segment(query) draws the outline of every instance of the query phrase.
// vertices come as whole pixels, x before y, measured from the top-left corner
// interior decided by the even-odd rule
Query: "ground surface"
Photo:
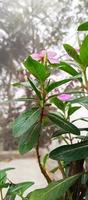
[[[29,192],[33,190],[47,186],[47,183],[39,168],[37,160],[35,156],[35,152],[31,153],[26,155],[22,158],[18,152],[8,153],[3,151],[2,156],[0,154],[0,158],[1,157],[3,157],[3,161],[0,161],[0,169],[3,169],[11,167],[11,168],[15,168],[14,170],[8,171],[8,177],[13,183],[17,183],[27,181],[32,181],[36,183],[27,191]],[[47,171],[49,174],[51,178],[53,178],[53,174],[49,173],[50,169],[55,168],[53,167],[57,166],[57,162],[50,160],[49,161],[47,165]],[[54,178],[55,179],[61,179],[61,175],[59,170],[55,173]],[[20,200],[20,198],[17,198],[17,200]]]
[[[17,183],[23,181],[32,181],[36,183],[31,187],[31,190],[33,190],[37,188],[45,187],[47,183],[46,182],[40,171],[39,167],[38,166],[37,160],[35,158],[31,158],[29,159],[19,159],[13,160],[8,162],[8,161],[1,162],[0,165],[0,169],[11,167],[15,168],[15,169],[8,172],[8,177],[12,182]],[[17,198],[18,200],[20,199],[18,198]]]

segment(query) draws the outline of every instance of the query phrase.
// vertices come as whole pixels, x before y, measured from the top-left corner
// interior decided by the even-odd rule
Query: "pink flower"
[[[69,94],[63,94],[58,97],[61,101],[67,101],[71,99],[71,95]]]
[[[52,51],[47,50],[43,50],[38,53],[33,53],[31,56],[32,58],[38,61],[40,61],[44,60],[44,58],[47,54],[48,60],[49,62],[53,64],[57,63],[56,64],[60,61],[59,60],[57,56],[57,53],[56,53]]]

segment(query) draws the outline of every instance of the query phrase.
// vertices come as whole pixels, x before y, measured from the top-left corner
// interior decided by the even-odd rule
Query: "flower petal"
[[[49,51],[47,50],[48,57],[52,58],[58,55],[56,54],[58,53],[51,51]]]
[[[67,101],[71,99],[71,95],[69,94],[63,94],[58,97],[58,98],[63,101]]]
[[[59,59],[58,58],[54,58],[48,57],[48,59],[51,64],[55,64],[59,63]]]
[[[30,56],[33,58],[33,59],[38,61],[41,60],[41,57],[39,53],[35,53]]]
[[[43,50],[39,52],[41,59],[44,58],[44,57],[46,54],[47,53],[46,50]]]

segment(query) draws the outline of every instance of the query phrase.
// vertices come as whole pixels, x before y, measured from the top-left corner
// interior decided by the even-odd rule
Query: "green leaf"
[[[88,104],[88,96],[84,96],[84,97],[77,98],[70,101],[72,104],[75,103],[84,104]]]
[[[79,173],[78,175],[72,176],[68,178],[67,178],[64,180],[59,180],[61,181],[54,182],[50,184],[45,188],[41,189],[38,189],[32,192],[29,197],[29,200],[57,200],[57,199],[59,200],[64,194],[76,181],[80,176]]]
[[[55,173],[59,168],[59,166],[56,167],[50,170],[51,173]]]
[[[2,170],[0,170],[0,171],[0,185],[6,182],[6,176],[7,178],[6,171]]]
[[[88,180],[88,173],[87,172],[83,174],[81,178],[81,182],[84,186],[87,182]]]
[[[8,168],[0,170],[0,185],[4,184],[6,181],[7,176],[6,172],[10,170],[13,170],[15,168]]]
[[[17,87],[22,86],[20,82],[16,82],[12,84],[12,86]]]
[[[12,129],[13,129],[13,133],[14,137],[18,137],[22,135],[28,131],[39,119],[40,115],[40,110],[37,108],[34,108],[30,109],[30,110],[23,113],[17,118],[13,124]]]
[[[15,200],[16,196],[17,195],[8,195],[8,193],[6,196],[6,200]]]
[[[80,58],[82,62],[83,66],[84,64],[83,68],[87,67],[88,65],[88,34],[84,39],[80,48]]]
[[[73,76],[75,76],[79,74],[74,68],[67,63],[65,62],[60,62],[59,66],[61,66],[59,68],[64,71]]]
[[[0,170],[0,189],[6,188],[11,184],[7,183],[6,184],[7,179],[7,175],[6,172],[10,170],[13,170],[15,168],[8,168]]]
[[[29,88],[30,86],[29,82],[15,82],[17,83],[13,83],[12,86],[15,87],[23,87],[21,86]]]
[[[88,130],[87,126],[86,128],[80,128],[80,131],[88,131]],[[86,136],[85,135],[85,137],[86,137]]]
[[[63,129],[64,128],[61,128],[59,129],[52,134],[52,138],[60,136],[64,134],[68,133],[68,131]]]
[[[41,93],[40,92],[36,87],[32,80],[28,78],[28,80],[36,94],[39,98],[40,100],[41,98]]]
[[[46,91],[49,93],[50,92],[57,87],[58,87],[72,80],[70,79],[71,80],[67,79],[65,79],[60,81],[59,81],[51,83],[51,84],[47,86]]]
[[[8,192],[8,195],[17,195],[22,196],[25,191],[35,183],[32,182],[22,182],[24,183],[13,184],[10,188]]]
[[[85,200],[88,200],[88,190],[85,195]]]
[[[80,79],[80,75],[76,75],[78,76],[71,77],[67,79],[59,80],[61,81],[54,82],[48,85],[46,88],[47,93],[51,92],[52,90],[64,84],[74,80],[79,80]]]
[[[12,100],[8,100],[1,103],[0,102],[1,105],[5,104],[5,105],[11,102],[11,103],[17,101],[15,102],[19,101],[23,102],[21,101],[26,102],[33,101],[34,100],[35,102],[35,97],[30,97],[22,96],[21,98],[17,98]]]
[[[9,188],[7,187],[11,184],[9,183],[2,183],[4,184],[0,184],[0,189],[7,188]]]
[[[68,163],[72,162],[73,161],[84,159],[87,157],[88,157],[88,141],[85,141],[83,142],[70,145],[64,145],[62,146],[57,148],[50,152],[49,156],[51,159],[58,160],[63,160]]]
[[[32,130],[30,130],[26,133],[24,135],[23,134],[19,143],[19,151],[22,155],[23,154],[29,151],[34,147],[35,147],[35,146],[38,142],[40,134],[41,126],[40,124],[36,124],[30,129]]]
[[[52,103],[58,108],[62,111],[64,111],[65,106],[63,102],[56,97],[52,97],[50,101]]]
[[[69,117],[71,115],[79,109],[82,107],[79,106],[73,106],[75,107],[70,107],[68,113]]]
[[[35,60],[33,60],[30,56],[24,61],[24,65],[32,75],[34,75],[40,82],[44,82],[48,76],[49,74],[45,66],[41,63]]]
[[[80,132],[78,128],[74,125],[66,120],[62,118],[58,115],[53,113],[48,113],[48,118],[54,123],[58,126],[60,127],[69,133],[75,134],[76,135],[80,135]]]
[[[72,46],[68,44],[64,44],[64,47],[69,56],[71,56],[77,63],[81,64],[80,56],[79,56],[77,52]]]
[[[32,101],[36,98],[31,97],[33,98],[29,97],[31,98],[27,97],[23,97],[19,98],[13,100],[15,101]]]
[[[86,22],[85,22],[79,25],[77,30],[80,31],[88,31],[88,21]]]
[[[85,118],[80,118],[73,120],[73,122],[77,121],[81,121],[79,120],[83,121],[88,122],[88,117],[83,117]]]

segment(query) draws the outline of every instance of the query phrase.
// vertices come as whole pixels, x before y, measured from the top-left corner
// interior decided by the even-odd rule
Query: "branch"
[[[36,148],[36,150],[37,158],[38,162],[41,172],[46,179],[47,181],[47,183],[51,183],[53,181],[51,179],[44,168],[41,163],[39,151],[39,141]]]

